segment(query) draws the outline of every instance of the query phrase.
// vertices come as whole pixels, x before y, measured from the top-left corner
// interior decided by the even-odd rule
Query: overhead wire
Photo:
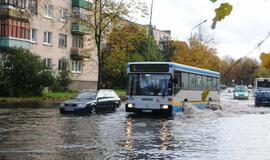
[[[270,36],[270,32],[268,32],[268,33],[263,40],[262,40],[258,43],[257,44],[254,48],[255,49],[253,49],[244,56],[240,58],[235,62],[231,65],[231,67],[221,76],[224,76],[230,72],[234,66],[235,66],[243,59],[247,57],[251,54],[256,50],[262,46]]]

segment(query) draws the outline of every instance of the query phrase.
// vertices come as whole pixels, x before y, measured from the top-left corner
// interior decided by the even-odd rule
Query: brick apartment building
[[[42,58],[47,67],[51,67],[56,72],[62,69],[63,59],[69,60],[73,83],[70,85],[70,89],[76,90],[90,88],[96,88],[97,80],[98,79],[97,74],[98,73],[95,47],[89,32],[83,24],[79,23],[79,16],[83,16],[91,6],[91,2],[88,0],[0,0],[0,47],[21,47],[29,50],[33,53],[36,54]]]

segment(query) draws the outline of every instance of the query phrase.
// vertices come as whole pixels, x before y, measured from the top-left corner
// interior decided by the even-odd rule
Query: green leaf
[[[226,16],[230,15],[231,11],[232,13],[233,6],[231,4],[227,3],[222,3],[219,8],[217,8],[215,9],[216,15],[214,19],[213,20],[212,27],[211,25],[212,29],[215,29],[216,25],[216,24],[218,21],[222,21]]]
[[[209,0],[214,3],[218,0]]]

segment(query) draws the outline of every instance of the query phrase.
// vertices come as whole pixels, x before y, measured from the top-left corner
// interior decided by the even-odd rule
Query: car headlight
[[[82,108],[86,107],[86,104],[78,104],[78,108]]]
[[[61,103],[60,106],[62,108],[66,105],[63,103]]]
[[[129,108],[132,108],[136,106],[132,104],[127,104],[128,109]]]
[[[161,109],[169,109],[169,106],[167,105],[161,105]]]

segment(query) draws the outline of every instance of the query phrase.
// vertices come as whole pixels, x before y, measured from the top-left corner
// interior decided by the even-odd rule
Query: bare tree
[[[106,40],[106,36],[110,31],[113,28],[117,27],[122,24],[127,20],[125,19],[131,19],[135,14],[145,15],[147,9],[146,5],[138,0],[94,0],[91,8],[90,8],[87,16],[80,17],[80,22],[87,26],[90,30],[90,34],[93,35],[94,40],[97,53],[98,67],[98,82],[97,87],[98,89],[102,88],[102,78],[104,62],[104,54],[102,51],[102,45]]]

